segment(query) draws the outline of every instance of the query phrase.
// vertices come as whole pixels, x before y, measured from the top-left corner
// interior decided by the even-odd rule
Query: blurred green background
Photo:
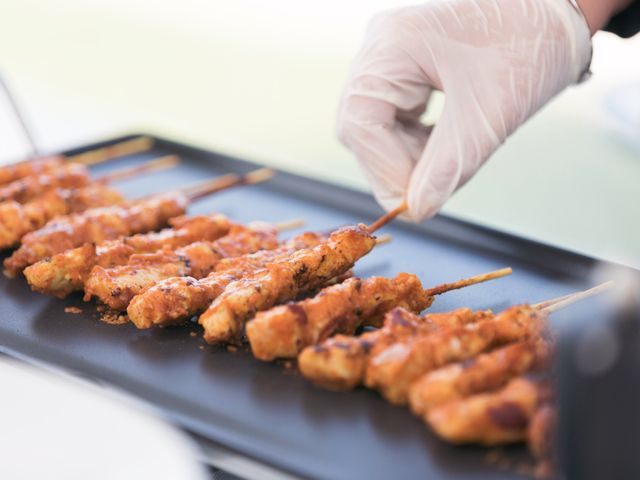
[[[377,10],[414,2],[370,1],[281,1],[238,0],[231,2],[192,0],[60,0],[55,2],[28,0],[3,0],[0,4],[0,68],[18,96],[44,149],[54,150],[130,131],[148,131],[358,188],[368,188],[352,156],[335,141],[335,110],[350,60],[359,47],[367,21]],[[482,171],[446,205],[444,212],[599,257],[640,267],[640,37],[626,41],[601,33],[596,37],[592,79],[562,94],[509,139]],[[2,98],[0,102],[0,158],[6,161],[25,155],[25,146]],[[429,116],[436,119],[442,100],[437,98]]]

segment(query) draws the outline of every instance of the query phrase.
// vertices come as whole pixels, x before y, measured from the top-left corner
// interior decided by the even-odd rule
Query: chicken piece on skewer
[[[393,344],[378,353],[369,360],[365,376],[365,383],[369,388],[378,389],[388,401],[394,404],[407,404],[409,389],[412,383],[425,373],[451,363],[466,360],[490,349],[513,342],[536,338],[545,332],[548,314],[525,305],[511,307],[493,317],[473,324],[449,328],[430,334],[416,336]]]
[[[178,163],[178,156],[166,156],[137,166],[117,170],[98,178],[91,184],[85,187],[68,189],[58,188],[47,190],[41,195],[23,204],[12,200],[0,202],[0,248],[11,247],[19,243],[22,237],[28,233],[43,227],[47,222],[56,217],[84,211],[91,208],[101,207],[118,204],[124,201],[124,197],[115,190],[108,188],[106,184],[138,175],[172,167]]]
[[[255,318],[247,323],[246,331],[254,357],[263,360],[272,360],[276,358],[295,358],[302,348],[322,341],[335,333],[352,334],[363,324],[379,325],[386,312],[395,306],[402,306],[416,313],[428,308],[435,299],[426,294],[419,279],[414,275],[402,273],[395,278],[374,277],[366,279],[351,278],[339,284],[325,288],[317,296],[298,302],[291,302],[256,314]]]
[[[162,326],[179,324],[204,311],[231,282],[265,267],[266,263],[282,258],[286,258],[298,250],[315,246],[326,239],[325,235],[307,232],[288,241],[282,246],[273,250],[267,250],[232,258],[222,259],[216,266],[214,272],[199,280],[192,277],[176,277],[168,278],[157,283],[132,299],[127,309],[128,317],[136,327],[143,329],[155,326]]]
[[[110,268],[95,266],[85,283],[85,301],[94,296],[114,310],[124,310],[134,296],[163,279],[178,276],[189,276],[198,279],[208,275],[223,258],[236,257],[262,250],[272,250],[278,246],[277,229],[272,226],[260,223],[249,227],[234,225],[226,236],[214,241],[199,241],[173,251],[168,249],[148,254],[136,254],[130,257],[126,265]]]
[[[496,389],[503,386],[513,378],[528,372],[545,370],[550,366],[551,354],[551,347],[548,341],[541,338],[537,338],[508,345],[477,356],[464,362],[453,364],[428,373],[423,376],[411,385],[409,395],[411,409],[417,415],[423,415],[434,408],[475,394]]]
[[[41,175],[55,169],[62,167],[65,163],[65,158],[60,155],[50,155],[52,156],[41,157],[16,163],[11,165],[0,167],[0,187],[26,177]]]
[[[527,433],[530,422],[539,407],[551,398],[551,389],[548,381],[534,381],[519,376],[499,390],[478,394],[442,405],[431,410],[426,414],[424,419],[437,435],[448,442],[456,444],[477,444],[490,446],[523,441],[527,439]]]
[[[378,330],[367,332],[359,336],[337,335],[319,344],[305,348],[298,358],[298,366],[304,376],[319,385],[332,389],[350,389],[363,384],[368,360],[379,352],[396,342],[419,335],[435,332],[443,328],[463,325],[489,318],[492,314],[488,311],[475,312],[468,308],[462,308],[446,313],[435,313],[419,316],[402,308],[395,308],[386,314],[383,327]]]
[[[216,214],[210,216],[203,215],[190,217],[186,216],[172,218],[168,221],[171,227],[157,232],[144,233],[98,243],[86,243],[80,247],[69,249],[33,264],[25,269],[24,275],[33,290],[63,298],[74,291],[82,290],[94,266],[109,268],[125,264],[134,253],[154,252],[163,248],[177,248],[201,240],[215,240],[227,234],[233,226],[228,218],[222,215]]]
[[[165,226],[170,218],[184,214],[187,205],[191,202],[216,192],[235,186],[252,184],[270,178],[273,172],[268,169],[261,169],[241,177],[232,174],[213,179],[184,189],[151,196],[116,206],[92,209],[79,213],[57,218],[49,222],[42,228],[26,235],[22,240],[22,246],[3,262],[6,276],[14,276],[29,265],[64,251],[89,243],[98,243],[124,236],[156,230]]]
[[[5,275],[12,277],[21,272],[25,267],[64,251],[89,243],[100,243],[110,239],[158,229],[166,225],[169,219],[184,213],[187,205],[186,197],[178,193],[159,194],[146,199],[115,206],[91,209],[81,213],[60,217],[49,222],[43,227],[24,236],[21,247],[4,261]]]
[[[432,305],[436,295],[511,274],[511,269],[507,268],[425,290],[416,275],[401,273],[396,278],[372,277],[364,280],[355,278],[323,290],[316,296],[299,302],[285,304],[256,314],[255,318],[247,323],[246,329],[253,353],[258,359],[271,360],[275,358],[294,358],[307,346],[312,345],[324,340],[335,333],[354,334],[357,328],[363,325],[380,327],[385,314],[394,307],[402,307],[414,313],[419,313]]]
[[[92,165],[129,155],[146,151],[150,149],[153,145],[153,140],[146,137],[138,137],[102,147],[71,156],[55,155],[46,156],[23,161],[0,167],[0,186],[7,184],[26,177],[37,176],[60,167],[68,163],[80,163],[86,165]]]
[[[35,176],[25,177],[0,187],[0,201],[7,201],[12,200],[20,203],[24,203],[41,195],[48,190],[55,188],[79,188],[89,185],[92,181],[89,171],[86,166],[75,164],[68,164]]]
[[[76,189],[56,189],[46,192],[41,196],[23,204],[13,201],[0,202],[0,249],[11,247],[17,244],[24,235],[45,225],[48,221],[57,216],[84,211],[85,209],[117,204],[124,201],[123,196],[116,190],[99,184]]]
[[[300,295],[314,290],[324,285],[327,281],[352,269],[356,261],[371,251],[376,244],[375,238],[364,224],[340,229],[332,233],[327,241],[315,247],[298,251],[290,257],[267,264],[265,268],[228,285],[224,291],[199,318],[199,323],[203,326],[205,342],[216,344],[223,343],[237,343],[241,341],[245,322],[251,318],[256,312],[270,308],[277,304],[294,299]]]

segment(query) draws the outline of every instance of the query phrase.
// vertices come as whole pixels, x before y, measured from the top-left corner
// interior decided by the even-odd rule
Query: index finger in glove
[[[404,199],[413,168],[421,155],[429,134],[429,128],[419,122],[419,118],[425,109],[431,90],[422,72],[403,45],[403,35],[394,35],[395,23],[380,20],[394,16],[376,16],[370,27],[365,45],[354,61],[339,109],[338,120],[338,135],[341,141],[353,151],[364,170],[378,201],[387,209],[393,208]]]

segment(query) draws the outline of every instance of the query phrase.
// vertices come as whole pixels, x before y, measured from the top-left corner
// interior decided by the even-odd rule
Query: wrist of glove
[[[364,45],[354,60],[340,104],[338,115],[338,135],[342,142],[352,150],[363,168],[378,201],[387,209],[392,209],[407,199],[410,217],[416,221],[434,215],[454,192],[470,179],[506,138],[550,99],[567,86],[578,81],[587,69],[591,58],[590,32],[582,15],[566,0],[433,0],[424,4],[385,12],[373,18],[369,26]],[[421,124],[420,119],[434,90],[444,91],[445,105],[442,115],[432,128]]]

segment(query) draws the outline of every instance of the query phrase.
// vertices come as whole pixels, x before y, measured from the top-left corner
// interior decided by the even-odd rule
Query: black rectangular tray
[[[298,476],[329,479],[390,478],[510,478],[518,475],[514,470],[503,471],[486,461],[487,449],[450,447],[437,439],[407,409],[390,406],[375,393],[364,389],[342,394],[316,388],[295,372],[273,363],[258,362],[246,351],[233,352],[206,346],[198,334],[197,325],[140,332],[130,325],[115,326],[101,322],[93,304],[83,304],[78,294],[63,301],[31,292],[23,278],[11,280],[0,277],[0,348],[7,353],[45,363],[121,388],[150,403],[187,430],[264,463]],[[444,311],[461,306],[500,309],[515,303],[542,300],[590,286],[589,274],[596,260],[441,215],[419,226],[398,221],[383,229],[394,236],[392,243],[377,248],[357,265],[357,274],[391,276],[403,271],[417,273],[428,286],[508,266],[515,268],[511,277],[441,296],[431,310]],[[281,172],[266,184],[229,190],[190,207],[192,214],[219,211],[238,221],[262,220],[276,222],[303,217],[307,229],[321,230],[356,222],[369,222],[382,213],[370,195]],[[97,173],[131,164],[162,154],[177,153],[184,162],[176,169],[122,182],[121,187],[130,197],[165,190],[223,173],[244,172],[258,167],[254,164],[158,138],[154,151],[94,167]],[[514,463],[529,460],[524,446],[506,449]],[[64,313],[66,306],[81,306],[83,314]],[[96,143],[72,152],[98,147]],[[124,140],[119,137],[103,144]]]

